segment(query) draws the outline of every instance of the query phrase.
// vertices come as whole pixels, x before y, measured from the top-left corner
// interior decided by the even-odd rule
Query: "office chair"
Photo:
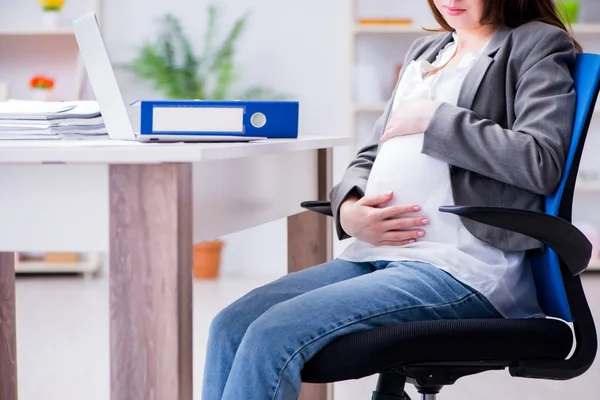
[[[581,283],[580,274],[587,268],[591,255],[591,244],[583,234],[571,224],[573,195],[581,156],[600,86],[600,55],[578,54],[574,77],[577,94],[577,106],[573,134],[565,170],[558,189],[546,199],[546,214],[514,209],[473,206],[442,206],[440,211],[516,232],[535,238],[545,245],[543,250],[530,257],[540,304],[549,318],[526,319],[444,320],[413,322],[382,327],[345,336],[328,345],[307,362],[302,372],[302,381],[310,383],[331,383],[379,374],[379,380],[371,400],[408,400],[404,390],[406,382],[415,385],[423,400],[435,400],[443,386],[454,384],[457,379],[490,370],[507,370],[515,377],[561,380],[572,379],[584,373],[594,361],[597,349],[596,328]],[[331,204],[325,201],[302,202],[302,207],[332,217]]]

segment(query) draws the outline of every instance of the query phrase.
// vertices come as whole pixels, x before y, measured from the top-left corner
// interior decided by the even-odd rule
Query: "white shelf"
[[[73,29],[69,27],[63,27],[65,28],[43,29],[44,28],[36,29],[4,29],[0,28],[0,36],[47,36],[45,35],[54,36],[63,36],[74,35]]]
[[[353,108],[355,112],[372,113],[380,113],[384,111],[387,103],[383,102],[380,102],[376,103],[354,103]]]
[[[600,271],[600,259],[592,259],[588,267],[587,271]]]
[[[368,34],[385,33],[396,33],[400,34],[404,33],[411,34],[431,34],[434,32],[425,31],[422,26],[416,25],[386,24],[355,24],[354,29],[354,33],[359,34],[370,33]],[[572,26],[573,33],[578,34],[600,34],[600,24],[576,24]]]
[[[68,273],[89,274],[97,272],[101,267],[100,256],[96,253],[88,253],[86,259],[79,262],[61,263],[57,263],[41,261],[20,261],[16,256],[15,263],[15,273],[20,274],[55,274]]]
[[[578,191],[585,192],[600,192],[600,182],[591,181],[587,181],[579,179],[576,183],[575,189]]]
[[[94,273],[99,267],[95,264],[90,262],[68,263],[57,263],[35,262],[20,262],[15,265],[15,272],[18,274],[34,274],[53,273]]]
[[[573,33],[577,34],[590,33],[596,34],[600,34],[600,24],[576,24],[572,26],[573,30]]]
[[[385,24],[356,24],[354,27],[354,32],[358,34],[359,33],[429,33],[421,28],[423,27],[417,25]]]
[[[353,109],[355,113],[368,113],[383,112],[387,103],[385,102],[375,102],[371,103],[353,103]],[[600,114],[600,100],[595,107],[594,114]]]

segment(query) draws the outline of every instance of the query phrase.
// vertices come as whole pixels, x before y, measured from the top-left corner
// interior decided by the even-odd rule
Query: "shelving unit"
[[[421,26],[413,25],[405,25],[383,24],[355,24],[353,30],[355,34],[372,33],[426,33]]]
[[[397,34],[408,33],[413,34],[418,33],[427,34],[428,32],[418,25],[384,24],[361,24],[355,23],[353,30],[355,34],[365,34],[388,33],[399,33]],[[572,26],[573,34],[600,34],[600,23],[598,24],[576,24]]]
[[[57,36],[74,35],[74,32],[72,28],[64,27],[52,29],[0,29],[0,36]]]
[[[101,0],[88,0],[84,2],[68,2],[61,13],[64,23],[54,28],[47,28],[43,26],[37,26],[31,20],[35,20],[38,6],[35,1],[22,4],[20,0],[9,0],[3,7],[5,18],[0,19],[0,79],[7,81],[11,88],[11,98],[28,99],[25,89],[32,75],[49,70],[48,74],[61,79],[63,88],[57,96],[57,100],[74,100],[83,99],[86,80],[85,68],[80,56],[73,29],[68,21],[84,12],[93,11],[101,20]],[[64,263],[45,262],[44,260],[22,261],[17,253],[15,260],[15,270],[17,274],[61,274],[68,273],[92,275],[101,269],[100,253],[81,253],[80,262]],[[11,15],[10,19],[5,17]]]
[[[593,259],[590,263],[590,264],[587,271],[600,272],[600,259]]]
[[[0,65],[0,78],[8,82],[12,98],[27,99],[26,84],[32,75],[45,72],[57,79],[56,100],[73,100],[82,99],[84,95],[85,79],[85,68],[80,57],[73,30],[70,21],[77,16],[84,12],[93,11],[101,20],[101,0],[88,0],[77,4],[67,2],[64,11],[60,11],[62,23],[54,28],[33,25],[30,20],[22,21],[17,17],[17,21],[4,19],[5,26],[0,23],[0,51],[3,61]],[[32,16],[32,20],[36,18],[33,10],[39,6],[34,2],[24,6],[21,15],[22,20],[24,13]],[[11,8],[21,11],[21,4],[13,0],[9,0],[7,13],[11,14]],[[26,64],[25,68],[20,69],[19,60],[25,60]],[[39,60],[39,64],[35,64],[35,59]],[[65,10],[71,7],[68,14]]]
[[[355,113],[381,113],[385,111],[386,102],[361,103],[356,103],[352,102],[352,108]],[[600,114],[600,102],[596,105],[595,112],[596,114]]]
[[[380,102],[376,103],[353,103],[353,109],[355,113],[363,112],[376,113],[382,113],[385,109],[386,103],[384,102]]]
[[[576,189],[577,191],[586,192],[596,192],[600,193],[600,182],[596,181],[587,181],[579,179],[576,184]]]

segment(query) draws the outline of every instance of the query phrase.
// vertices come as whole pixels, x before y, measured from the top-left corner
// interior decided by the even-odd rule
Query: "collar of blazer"
[[[464,108],[471,109],[473,104],[474,98],[485,75],[494,60],[493,58],[501,45],[509,34],[515,28],[510,28],[502,24],[496,31],[488,44],[486,51],[477,61],[469,72],[465,79],[460,91],[457,106]],[[448,32],[440,35],[432,43],[421,55],[408,61],[409,62],[414,60],[425,59],[431,63],[434,61],[440,50],[452,40],[452,33]],[[391,113],[391,105],[397,89],[396,87],[392,98],[387,107],[385,119],[388,120]],[[404,65],[400,74],[398,81],[400,80],[404,73],[407,65]]]

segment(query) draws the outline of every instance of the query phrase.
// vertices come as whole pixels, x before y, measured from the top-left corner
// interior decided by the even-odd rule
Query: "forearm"
[[[345,172],[343,177],[339,183],[333,187],[330,193],[330,198],[333,216],[337,235],[340,240],[346,239],[350,237],[343,229],[340,222],[340,208],[343,202],[350,196],[358,199],[364,196],[369,176],[377,154],[384,124],[388,113],[384,112],[377,121],[374,126],[370,136],[366,141],[358,152],[354,160],[352,160]],[[390,107],[391,100],[390,100],[386,109]]]
[[[346,201],[356,201],[363,197],[366,188],[367,178],[351,178],[345,177],[340,183],[333,188],[330,194],[331,207],[336,229],[336,234],[340,240],[346,239],[350,237],[342,228],[340,215],[342,206]],[[347,175],[351,171],[347,171]]]
[[[437,110],[425,132],[423,147],[423,153],[457,167],[478,173],[487,177],[537,193],[545,195],[553,192],[560,180],[565,160],[563,137],[564,133],[569,131],[568,125],[541,131],[533,129],[517,130],[504,129],[495,122],[480,118],[475,112],[444,103]],[[564,118],[570,118],[568,113]],[[557,131],[562,129],[563,133]]]
[[[483,118],[474,111],[446,103],[441,104],[434,114],[425,132],[423,153],[442,160],[450,164],[535,193],[547,195],[555,190],[561,178],[572,133],[576,102],[576,96],[571,69],[575,62],[575,54],[571,37],[563,30],[555,30],[552,34],[541,37],[522,64],[514,88],[514,102],[507,107],[507,121],[510,120],[510,126],[503,126],[487,118]],[[493,93],[485,93],[491,99],[483,99],[483,93],[477,101],[493,101]]]

